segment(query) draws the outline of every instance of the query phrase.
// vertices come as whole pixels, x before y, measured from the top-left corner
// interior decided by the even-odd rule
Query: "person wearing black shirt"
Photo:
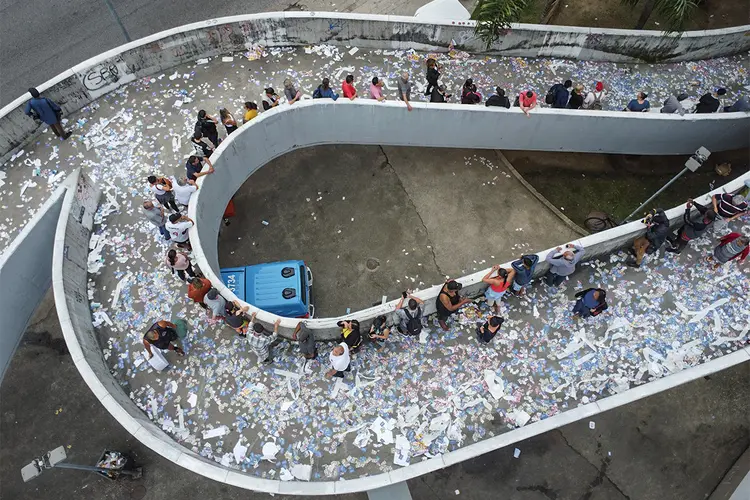
[[[683,219],[684,223],[676,238],[670,236],[669,241],[672,247],[665,251],[680,254],[684,249],[690,240],[701,237],[708,229],[714,221],[716,217],[716,212],[703,206],[691,199],[688,199]],[[701,215],[699,220],[695,221],[690,217],[691,209],[694,206]]]
[[[219,146],[218,131],[217,126],[218,120],[215,118],[207,114],[205,110],[200,110],[198,114],[198,119],[195,126],[195,132],[200,131],[203,136],[209,139],[214,147]]]
[[[439,71],[439,67],[435,59],[429,58],[427,61],[427,66],[426,79],[428,83],[427,87],[424,93],[426,95],[431,95],[434,88],[438,87],[438,80],[441,75]]]
[[[712,113],[718,111],[720,107],[721,103],[719,98],[727,94],[725,88],[720,88],[715,92],[715,96],[710,93],[704,94],[699,100],[699,102],[696,106],[695,113]]]
[[[493,106],[500,107],[510,108],[510,100],[506,97],[505,92],[502,88],[496,86],[496,93],[493,94],[487,99],[486,104],[487,107]]]
[[[431,93],[430,102],[434,102],[441,103],[447,102],[447,101],[451,96],[450,94],[446,94],[445,85],[441,85],[439,86],[434,86]]]

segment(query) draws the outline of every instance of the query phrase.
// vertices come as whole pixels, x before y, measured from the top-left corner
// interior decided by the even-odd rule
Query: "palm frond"
[[[522,12],[527,6],[529,0],[480,0],[472,15],[472,19],[476,20],[475,34],[484,41],[488,49],[498,38],[503,30],[508,29],[510,24],[519,20]]]
[[[698,2],[694,0],[659,0],[656,7],[658,12],[666,19],[666,24],[665,33],[672,33],[684,31],[685,24],[691,19],[695,11],[698,6]]]

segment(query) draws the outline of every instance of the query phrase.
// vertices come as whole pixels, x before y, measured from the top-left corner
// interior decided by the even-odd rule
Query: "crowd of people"
[[[144,216],[173,247],[166,252],[164,263],[179,279],[188,284],[187,296],[204,309],[211,320],[223,322],[247,342],[258,358],[258,363],[272,363],[270,346],[277,340],[279,320],[269,334],[254,314],[247,316],[248,307],[225,299],[191,263],[189,233],[195,222],[183,213],[197,189],[197,178],[215,172],[210,157],[221,141],[217,127],[220,122],[229,136],[239,127],[238,122],[226,108],[221,108],[217,118],[200,109],[190,139],[194,150],[185,163],[185,175],[180,177],[148,176],[147,181],[155,199],[143,202]],[[663,210],[657,208],[645,218],[646,233],[634,241],[626,264],[637,267],[647,258],[667,244],[666,251],[680,254],[691,240],[702,237],[716,220],[732,221],[749,212],[748,203],[741,195],[727,193],[713,196],[711,209],[688,199],[682,225],[676,235],[670,232],[669,220]],[[427,326],[423,301],[409,292],[404,292],[391,317],[381,316],[375,318],[366,334],[362,334],[359,322],[355,319],[339,322],[340,341],[330,353],[328,376],[343,378],[351,369],[351,359],[367,340],[372,343],[386,342],[394,331],[407,336],[419,336]],[[505,320],[502,316],[502,302],[507,293],[521,297],[533,279],[539,256],[530,254],[521,256],[508,267],[493,266],[482,280],[487,286],[483,297],[490,309],[491,315],[476,327],[477,341],[488,344],[496,336]],[[608,96],[603,82],[597,82],[587,93],[583,85],[568,80],[551,86],[544,99],[545,103],[555,108],[600,110]],[[580,245],[572,243],[549,252],[544,261],[550,266],[542,280],[548,287],[559,287],[574,273],[586,250]],[[454,279],[443,283],[435,302],[437,324],[444,330],[449,330],[448,320],[465,305],[476,300],[461,295],[462,284]],[[750,251],[748,237],[731,231],[720,239],[712,254],[705,259],[716,267],[736,259],[743,262]],[[606,289],[590,288],[576,293],[572,313],[575,318],[583,319],[600,314],[608,309]],[[176,340],[173,323],[161,321],[151,326],[143,338],[149,352],[151,346],[183,352],[173,344]],[[433,59],[427,59],[426,92],[432,102],[446,102],[452,97],[441,82],[441,66]],[[727,91],[718,88],[715,93],[702,96],[694,107],[697,113],[750,110],[742,98],[732,106],[724,106],[721,99]],[[299,343],[301,353],[306,360],[317,358],[316,340],[313,332],[302,319],[293,331],[292,340]],[[411,112],[412,84],[408,73],[403,72],[397,80],[398,97]],[[463,83],[460,100],[461,104],[476,105],[483,100],[471,77]],[[539,104],[535,91],[527,90],[517,96],[513,104],[527,115]],[[691,108],[685,107],[686,95],[680,94],[666,100],[660,112],[685,114]],[[502,88],[498,86],[485,102],[486,106],[511,107],[510,100]],[[325,78],[313,93],[312,98],[337,100],[339,96],[331,87],[329,78]],[[360,98],[353,75],[347,75],[341,84],[341,95],[350,100]],[[288,77],[284,82],[283,94],[290,106],[302,98],[302,93]],[[266,87],[262,100],[262,110],[269,110],[281,104],[281,98],[272,87]],[[640,92],[624,109],[631,112],[647,111],[651,108],[645,93]],[[385,100],[383,78],[374,76],[369,87],[369,99]],[[258,117],[258,106],[249,100],[244,106],[243,124]],[[44,103],[30,106],[49,106],[54,113],[54,107]],[[49,114],[48,110],[41,109],[40,116]]]

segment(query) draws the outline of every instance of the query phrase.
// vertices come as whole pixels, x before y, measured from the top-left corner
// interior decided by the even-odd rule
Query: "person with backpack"
[[[515,272],[511,290],[517,296],[522,296],[525,291],[525,286],[528,285],[533,277],[535,267],[540,257],[534,253],[529,255],[522,255],[520,259],[514,261],[510,264]]]
[[[545,103],[555,108],[561,109],[566,108],[570,95],[569,90],[572,86],[572,80],[567,80],[563,83],[557,83],[550,87],[545,97]]]
[[[444,331],[449,331],[447,320],[464,305],[472,301],[468,298],[462,298],[459,294],[462,284],[450,278],[443,286],[436,299],[436,310],[439,324]]]
[[[500,314],[500,304],[503,297],[512,284],[515,276],[515,269],[505,269],[498,265],[494,265],[488,273],[483,277],[482,281],[489,285],[485,292],[485,296],[487,303],[490,307],[494,307],[496,314]],[[492,278],[493,273],[498,275]]]
[[[476,327],[476,332],[478,340],[482,343],[489,343],[496,335],[504,322],[504,318],[497,316],[491,316],[484,324]]]
[[[369,331],[368,336],[370,340],[381,341],[387,340],[390,334],[390,329],[387,324],[387,320],[386,316],[382,315],[374,319]]]
[[[397,330],[403,334],[412,336],[419,335],[422,329],[423,307],[424,302],[416,296],[403,292],[401,300],[396,305],[396,316],[398,321]]]
[[[495,88],[495,93],[490,96],[485,103],[486,107],[491,107],[489,106],[497,107],[501,107],[510,108],[510,102],[506,95],[504,90],[499,86]]]
[[[200,110],[198,113],[198,118],[193,132],[199,132],[210,141],[214,148],[219,145],[218,131],[217,127],[218,119],[207,114],[205,110]]]
[[[584,100],[582,105],[582,109],[595,110],[603,110],[602,102],[606,97],[607,93],[604,89],[603,82],[600,81],[595,83],[595,90],[588,92]]]
[[[477,87],[473,83],[472,79],[467,79],[462,89],[461,104],[468,104],[472,105],[480,103],[482,98],[480,93],[477,91]]]
[[[597,316],[608,308],[606,301],[606,291],[600,288],[590,288],[574,294],[577,299],[573,309],[574,318],[587,318],[591,316]]]
[[[358,320],[345,320],[337,322],[337,326],[341,329],[341,340],[349,346],[349,351],[353,352],[361,346],[362,342],[362,337],[360,331],[360,325]]]
[[[185,352],[178,346],[173,344],[178,338],[175,324],[165,320],[161,320],[151,325],[143,337],[143,344],[149,355],[149,358],[153,357],[152,346],[162,350],[174,350],[179,356],[184,356]]]
[[[61,123],[62,110],[58,104],[46,97],[41,97],[36,88],[29,88],[28,91],[33,98],[26,104],[25,110],[25,114],[33,118],[41,121],[50,126],[56,136],[64,140],[70,137],[71,133],[65,131]]]
[[[334,92],[330,87],[330,82],[328,78],[324,78],[321,83],[316,89],[313,93],[312,98],[314,99],[325,98],[329,98],[335,101],[339,98],[339,95]]]

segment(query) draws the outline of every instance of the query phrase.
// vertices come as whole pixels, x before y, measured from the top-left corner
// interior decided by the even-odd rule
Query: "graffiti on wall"
[[[131,81],[135,79],[135,74],[127,65],[123,60],[121,56],[116,57],[96,64],[77,73],[80,82],[93,98],[96,98],[123,84]]]

